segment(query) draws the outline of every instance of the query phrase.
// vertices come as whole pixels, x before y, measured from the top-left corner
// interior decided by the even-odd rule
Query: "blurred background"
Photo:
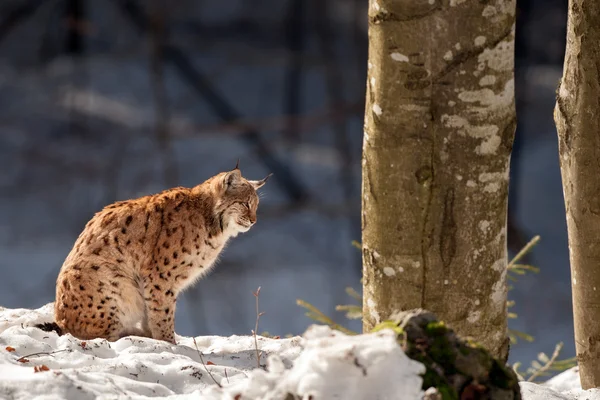
[[[0,305],[13,308],[35,308],[54,300],[54,284],[61,264],[87,221],[106,204],[181,185],[191,187],[219,172],[233,168],[238,157],[244,175],[254,180],[275,173],[263,191],[257,226],[229,244],[216,270],[178,300],[176,332],[182,335],[247,334],[254,328],[255,308],[253,292],[260,285],[261,317],[259,331],[276,335],[299,334],[312,322],[296,304],[296,298],[307,300],[351,329],[360,330],[360,324],[334,311],[334,305],[353,302],[344,289],[349,286],[360,290],[361,257],[351,240],[360,241],[360,165],[367,57],[367,0],[150,0],[1,0],[0,17]],[[567,0],[519,0],[516,54],[518,128],[512,162],[508,241],[512,256],[536,233],[543,238],[526,261],[541,268],[540,274],[521,277],[509,294],[519,316],[510,326],[535,336],[534,343],[520,342],[512,348],[511,361],[530,362],[541,350],[551,354],[556,342],[565,341],[564,357],[574,355],[566,226],[553,118],[554,92],[561,75],[566,25]]]

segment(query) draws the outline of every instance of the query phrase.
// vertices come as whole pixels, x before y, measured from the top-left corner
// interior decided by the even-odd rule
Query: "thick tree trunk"
[[[515,0],[500,0],[485,2],[470,0],[432,0],[415,2],[398,0],[369,0],[369,56],[365,126],[363,149],[363,208],[364,330],[369,329],[395,311],[421,307],[432,311],[462,334],[474,337],[498,357],[506,358],[508,349],[506,303],[506,219],[509,163],[515,125],[513,63]]]
[[[600,163],[600,24],[600,1],[569,0],[569,7],[566,52],[562,80],[559,87],[554,115],[559,137],[559,152],[567,219],[571,269],[576,349],[580,370],[581,383],[584,389],[600,386]]]

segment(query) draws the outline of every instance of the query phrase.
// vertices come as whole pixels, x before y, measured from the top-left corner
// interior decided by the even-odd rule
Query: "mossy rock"
[[[386,327],[393,325],[398,336],[399,343],[410,358],[420,362],[425,365],[426,371],[423,377],[423,391],[434,386],[443,400],[520,400],[521,396],[517,377],[512,369],[494,358],[486,349],[471,340],[462,339],[449,327],[444,323],[438,320],[434,314],[425,310],[417,309],[400,313],[391,321],[385,321]]]

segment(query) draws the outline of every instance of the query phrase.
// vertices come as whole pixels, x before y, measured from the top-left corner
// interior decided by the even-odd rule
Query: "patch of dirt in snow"
[[[207,365],[203,366],[192,338],[177,336],[178,346],[146,338],[130,337],[111,342],[101,339],[81,341],[69,335],[60,336],[37,329],[33,325],[52,321],[52,303],[35,310],[21,309],[0,309],[0,397],[14,399],[65,399],[126,398],[141,399],[155,397],[178,399],[194,398],[213,399],[284,399],[287,393],[318,399],[340,398],[353,399],[397,399],[400,392],[402,400],[420,399],[422,395],[420,373],[424,372],[423,365],[409,359],[396,344],[394,334],[390,331],[354,336],[348,336],[323,326],[311,326],[303,336],[286,339],[274,339],[258,337],[258,346],[262,354],[261,361],[267,364],[266,369],[257,367],[254,339],[250,336],[203,336],[195,339]],[[207,367],[222,388],[218,387],[207,373]]]

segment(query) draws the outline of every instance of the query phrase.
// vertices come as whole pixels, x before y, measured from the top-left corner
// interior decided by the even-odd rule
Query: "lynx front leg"
[[[176,300],[172,291],[167,287],[162,287],[161,285],[150,282],[146,282],[144,286],[144,296],[146,301],[147,319],[147,325],[154,339],[163,340],[171,343],[176,344],[174,336],[174,319],[176,304]]]

